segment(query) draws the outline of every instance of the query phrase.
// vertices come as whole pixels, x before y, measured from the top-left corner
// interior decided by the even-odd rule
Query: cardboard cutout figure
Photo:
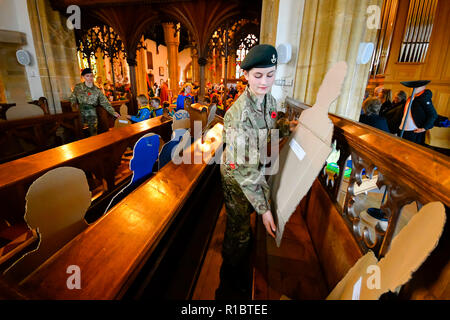
[[[389,291],[393,292],[400,286],[408,282],[413,274],[422,264],[437,245],[445,224],[446,218],[445,209],[442,203],[438,202],[432,202],[423,206],[419,212],[413,216],[409,222],[391,242],[389,250],[383,259],[378,262],[372,251],[361,257],[355,265],[350,269],[346,275],[337,285],[327,298],[329,300],[350,300],[356,298],[362,300],[377,300],[383,294]],[[379,275],[378,288],[376,285],[376,281],[372,280]],[[377,266],[371,269],[367,269],[371,266]],[[355,289],[360,291],[355,293]],[[356,284],[360,281],[360,285]]]
[[[131,121],[127,119],[128,113],[128,107],[124,104],[122,104],[120,108],[120,117],[118,117],[115,121],[114,127],[117,128],[127,126],[131,124]]]
[[[40,236],[39,245],[37,249],[27,253],[4,272],[5,277],[15,282],[17,282],[23,279],[68,242],[85,229],[88,225],[84,219],[85,214],[91,203],[91,194],[85,174],[82,170],[70,167],[59,167],[48,172],[33,182],[28,191],[26,197],[26,212],[24,217],[30,229],[36,229]]]
[[[289,145],[282,149],[277,159],[279,170],[277,174],[271,177],[271,185],[272,212],[277,216],[278,224],[276,238],[277,246],[280,246],[285,224],[311,186],[318,175],[331,151],[331,142],[333,130],[333,125],[328,116],[329,105],[339,96],[347,71],[347,66],[345,62],[338,62],[326,74],[318,93],[316,102],[312,108],[301,112],[298,126],[289,139]]]
[[[130,170],[133,171],[133,175],[129,184],[113,197],[110,203],[104,212],[105,214],[115,205],[124,198],[139,185],[144,180],[152,174],[154,165],[158,157],[160,142],[160,136],[153,133],[149,133],[140,138],[136,143],[133,150],[133,157],[130,162]]]
[[[190,116],[188,111],[184,110],[180,110],[176,112],[175,112],[173,116],[173,120],[172,129],[174,131],[178,129],[186,129],[190,130]]]
[[[176,129],[172,134],[172,139],[164,145],[160,152],[158,164],[159,166],[158,170],[159,170],[168,163],[174,159],[175,154],[180,155],[181,152],[191,144],[191,137],[190,132],[186,129]]]
[[[208,110],[209,112],[206,128],[208,128],[212,121],[214,120],[216,112],[217,107],[218,106],[214,105]]]
[[[6,115],[5,115],[7,120],[16,120],[30,118],[35,117],[44,116],[44,111],[38,106],[30,104],[20,104],[22,105],[17,105],[10,108],[6,111]]]

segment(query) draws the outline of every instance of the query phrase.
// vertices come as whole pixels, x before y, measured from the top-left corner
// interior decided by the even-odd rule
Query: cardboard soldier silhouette
[[[24,218],[30,229],[37,229],[40,238],[38,248],[27,253],[4,272],[6,278],[15,282],[19,281],[23,279],[68,242],[85,229],[88,225],[84,219],[85,214],[91,203],[91,194],[85,174],[82,170],[70,167],[62,167],[51,170],[36,180],[35,180],[28,190],[26,197],[26,212]]]
[[[389,291],[393,292],[400,286],[405,284],[411,279],[412,275],[422,264],[437,245],[443,231],[446,220],[445,208],[443,204],[439,202],[431,202],[422,207],[420,211],[415,214],[408,223],[391,242],[389,250],[383,259],[378,260],[371,250],[357,261],[355,265],[350,269],[344,277],[336,286],[326,299],[328,300],[375,300],[379,299],[381,295]],[[378,280],[374,278],[378,276]]]
[[[172,139],[163,146],[160,152],[158,160],[158,171],[173,159],[176,152],[180,153],[183,150],[190,144],[191,140],[189,131],[186,129],[176,129],[172,134]]]
[[[109,210],[124,198],[152,174],[154,166],[158,157],[160,142],[160,136],[153,133],[149,133],[140,138],[136,143],[133,150],[133,157],[130,162],[130,170],[133,171],[133,175],[129,184],[113,197],[110,203],[107,207],[104,213],[106,214]]]
[[[278,247],[280,245],[285,225],[296,208],[308,191],[322,168],[332,149],[331,144],[333,129],[333,125],[328,116],[329,105],[339,96],[347,71],[347,65],[344,61],[334,64],[326,75],[319,89],[316,101],[313,107],[301,113],[298,126],[290,137],[289,142],[281,151],[277,159],[279,172],[270,178],[271,187],[272,211],[277,217],[278,225],[276,232],[276,240]]]
[[[124,104],[122,104],[120,108],[120,115],[115,121],[114,127],[117,128],[127,126],[131,124],[131,121],[127,119],[128,113],[128,107]]]

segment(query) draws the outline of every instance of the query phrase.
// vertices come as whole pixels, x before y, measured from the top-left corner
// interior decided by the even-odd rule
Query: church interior
[[[450,0],[0,0],[0,300],[221,300],[388,300],[450,300],[450,233],[448,220],[450,199]],[[270,202],[277,225],[277,240],[270,236],[258,213],[250,213],[251,234],[247,288],[232,285],[242,274],[224,278],[222,248],[227,231],[227,198],[220,161],[224,145],[224,127],[233,108],[250,90],[247,70],[243,63],[249,51],[263,43],[277,48],[276,73],[271,93],[289,121],[298,123],[291,136],[280,140],[280,173],[266,179],[273,188]],[[323,112],[329,135],[320,123],[307,117],[318,110],[329,70],[345,61],[346,72],[339,95],[328,104]]]

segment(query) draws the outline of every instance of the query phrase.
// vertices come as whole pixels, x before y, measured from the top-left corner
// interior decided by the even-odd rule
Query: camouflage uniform
[[[260,215],[271,209],[268,201],[270,197],[270,190],[264,175],[264,167],[260,158],[264,154],[260,153],[262,145],[266,145],[270,138],[270,129],[279,129],[279,138],[289,135],[289,122],[284,116],[285,110],[277,106],[276,99],[270,94],[266,94],[262,102],[259,106],[255,95],[247,88],[226,113],[224,119],[224,140],[226,144],[220,169],[221,173],[227,217],[227,222],[223,245],[222,254],[225,263],[234,266],[241,264],[249,256],[251,234],[250,225],[250,214],[254,210]],[[251,148],[245,147],[245,152],[240,154],[238,150],[242,147],[238,145],[246,140],[242,138],[248,138],[249,144],[256,143],[256,154],[251,154]],[[230,134],[233,130],[240,138]]]
[[[82,121],[83,125],[88,125],[90,137],[97,134],[97,123],[98,123],[96,110],[95,106],[100,105],[109,113],[114,116],[115,115],[115,111],[106,97],[99,88],[94,85],[92,87],[88,87],[84,82],[76,85],[69,99],[72,105],[78,103]]]

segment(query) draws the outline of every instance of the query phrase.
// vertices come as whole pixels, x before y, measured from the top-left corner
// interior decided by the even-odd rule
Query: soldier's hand
[[[291,121],[290,122],[290,131],[293,132],[296,128],[298,124],[298,120],[293,120]]]
[[[274,222],[272,214],[270,210],[268,210],[262,215],[263,223],[268,233],[274,238],[275,238],[276,227]]]
[[[115,112],[114,116],[115,118],[119,118],[120,116],[120,114],[116,112]]]

